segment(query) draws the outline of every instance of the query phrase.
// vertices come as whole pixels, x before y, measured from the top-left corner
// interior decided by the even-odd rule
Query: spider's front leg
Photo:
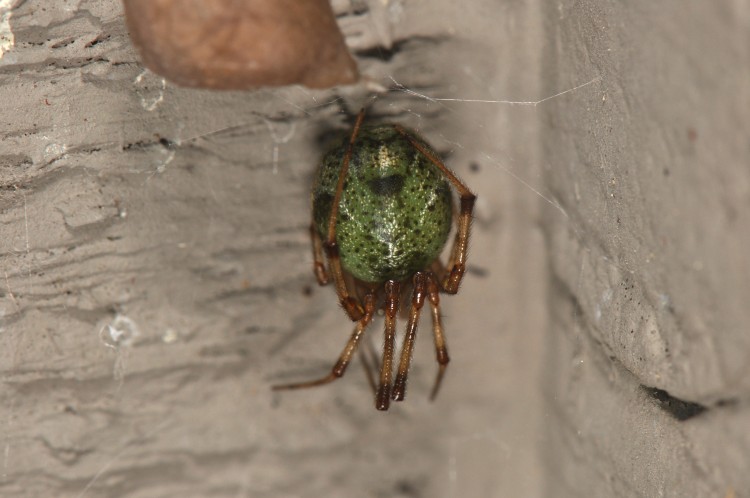
[[[330,271],[332,275],[335,287],[340,303],[352,321],[359,321],[364,315],[365,311],[356,296],[351,293],[347,285],[340,257],[338,246],[335,241],[331,243],[326,242],[325,249],[329,264]]]
[[[357,118],[343,159],[331,208],[327,230],[327,235],[324,245],[325,252],[328,259],[329,266],[340,302],[352,321],[360,320],[363,316],[365,311],[357,298],[350,293],[345,279],[336,237],[336,227],[343,188],[348,171],[352,153],[353,146],[364,118],[364,109],[362,109]]]
[[[329,276],[325,266],[325,261],[321,239],[314,222],[311,223],[310,230],[311,242],[313,251],[314,273],[319,285],[324,286],[329,283]]]
[[[443,291],[450,294],[456,294],[466,269],[466,264],[470,234],[470,230],[476,196],[435,154],[421,142],[412,137],[401,125],[394,125],[395,129],[405,137],[412,145],[416,149],[429,159],[445,176],[457,191],[460,198],[460,210],[458,220],[458,225],[450,257],[447,275],[440,274],[441,286]]]
[[[441,286],[444,292],[451,294],[457,294],[462,279],[466,269],[466,264],[471,223],[476,196],[467,190],[467,193],[461,193],[460,200],[460,210],[457,229],[449,263],[450,270],[447,276],[441,282]]]
[[[363,317],[359,320],[346,345],[332,369],[330,373],[324,377],[310,381],[296,383],[276,385],[271,388],[274,390],[286,390],[299,389],[313,387],[329,383],[343,376],[350,362],[367,327],[371,321],[375,310],[375,296],[374,291],[370,291],[365,296],[364,312]]]
[[[331,245],[325,244],[325,251],[331,272],[327,271],[325,266],[324,249],[324,245],[313,221],[310,228],[310,232],[313,250],[314,272],[319,285],[324,286],[328,284],[330,280],[330,273],[332,273],[335,287],[341,304],[352,321],[356,321],[361,320],[364,315],[365,310],[359,299],[350,292],[346,284],[342,269],[337,245],[335,243]]]

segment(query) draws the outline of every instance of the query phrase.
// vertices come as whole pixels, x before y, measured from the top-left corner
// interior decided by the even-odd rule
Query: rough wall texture
[[[0,493],[4,496],[230,496],[267,497],[750,496],[749,336],[749,214],[750,6],[743,0],[708,2],[563,2],[339,1],[333,6],[368,83],[324,92],[285,87],[243,94],[176,89],[142,68],[128,40],[120,4],[114,0],[0,1],[0,311]],[[326,138],[347,128],[353,115],[378,86],[370,118],[401,122],[422,132],[479,195],[467,278],[459,296],[443,299],[451,362],[441,396],[434,404],[425,399],[436,368],[428,334],[420,335],[407,401],[379,414],[358,366],[329,388],[271,394],[270,384],[327,372],[351,330],[330,289],[314,286],[307,236],[310,179]],[[375,320],[372,337],[377,342],[382,321]]]
[[[330,288],[315,287],[307,238],[310,180],[324,140],[333,131],[344,131],[370,91],[363,85],[321,93],[290,87],[247,93],[216,93],[175,88],[142,69],[128,40],[120,4],[114,0],[2,1],[0,80],[0,301],[2,312],[0,343],[0,491],[3,496],[284,496],[377,497],[540,496],[541,470],[538,455],[541,351],[545,320],[545,263],[539,217],[538,107],[462,101],[432,101],[401,89],[382,93],[370,110],[372,119],[396,120],[421,131],[480,195],[468,276],[459,296],[444,299],[445,323],[452,360],[439,400],[431,404],[426,398],[436,367],[428,333],[419,339],[408,399],[385,414],[376,412],[366,381],[355,364],[345,379],[325,389],[271,394],[271,383],[323,374],[331,366],[351,329]],[[335,2],[339,20],[371,86],[396,87],[395,81],[431,98],[540,101],[541,21],[532,3],[473,2],[470,9],[451,2],[373,2]],[[377,342],[382,321],[375,320],[373,338]]]
[[[645,2],[612,3],[571,1],[548,7],[544,17],[549,35],[542,72],[545,84],[554,87],[575,81],[582,68],[594,68],[600,79],[595,97],[578,106],[558,99],[547,106],[542,134],[547,179],[556,206],[548,208],[545,222],[553,282],[551,303],[553,312],[545,390],[551,421],[547,496],[750,496],[750,306],[750,102],[750,3],[724,1],[690,5],[679,2]]]

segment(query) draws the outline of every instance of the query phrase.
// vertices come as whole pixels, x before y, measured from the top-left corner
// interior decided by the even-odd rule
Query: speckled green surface
[[[436,166],[389,124],[362,128],[355,142],[348,172],[341,198],[336,236],[343,267],[355,277],[368,283],[378,283],[389,279],[402,280],[410,277],[414,272],[425,269],[441,252],[451,228],[453,204],[450,185]],[[322,159],[313,187],[313,220],[322,238],[326,239],[328,221],[340,170],[348,139],[344,139],[331,149]],[[412,133],[413,138],[422,139]]]

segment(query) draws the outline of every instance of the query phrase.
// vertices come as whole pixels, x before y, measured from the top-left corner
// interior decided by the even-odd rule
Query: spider
[[[357,117],[348,142],[343,141],[325,155],[317,172],[312,194],[313,221],[310,228],[314,261],[314,272],[320,286],[332,280],[341,305],[351,320],[358,323],[329,375],[311,381],[273,386],[274,390],[298,389],[326,384],[343,376],[376,310],[382,307],[385,315],[385,337],[378,386],[372,377],[366,356],[361,354],[374,393],[377,410],[388,410],[391,400],[400,401],[405,398],[407,379],[421,310],[426,300],[430,303],[435,349],[439,367],[431,394],[433,400],[440,387],[449,359],[440,312],[439,293],[457,294],[466,266],[467,252],[475,195],[438,157],[421,137],[397,124],[362,126],[365,113],[364,108]],[[411,289],[411,306],[396,375],[393,380],[396,318],[402,299],[406,299]],[[460,199],[457,228],[448,265],[444,265],[439,258],[453,224],[453,204],[451,186],[457,191]]]

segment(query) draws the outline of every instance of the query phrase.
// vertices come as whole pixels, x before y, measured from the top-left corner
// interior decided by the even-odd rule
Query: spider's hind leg
[[[343,376],[350,362],[367,327],[372,320],[375,309],[375,297],[374,292],[369,292],[365,297],[364,313],[362,318],[358,322],[347,343],[329,374],[321,378],[310,381],[296,383],[276,385],[271,388],[274,390],[287,390],[307,388],[327,384]]]
[[[447,349],[440,312],[439,297],[440,288],[434,274],[430,273],[428,276],[427,289],[428,299],[431,306],[434,341],[436,353],[436,357],[439,367],[433,388],[430,395],[430,400],[434,400],[437,395],[440,388],[445,371],[450,360]]]

